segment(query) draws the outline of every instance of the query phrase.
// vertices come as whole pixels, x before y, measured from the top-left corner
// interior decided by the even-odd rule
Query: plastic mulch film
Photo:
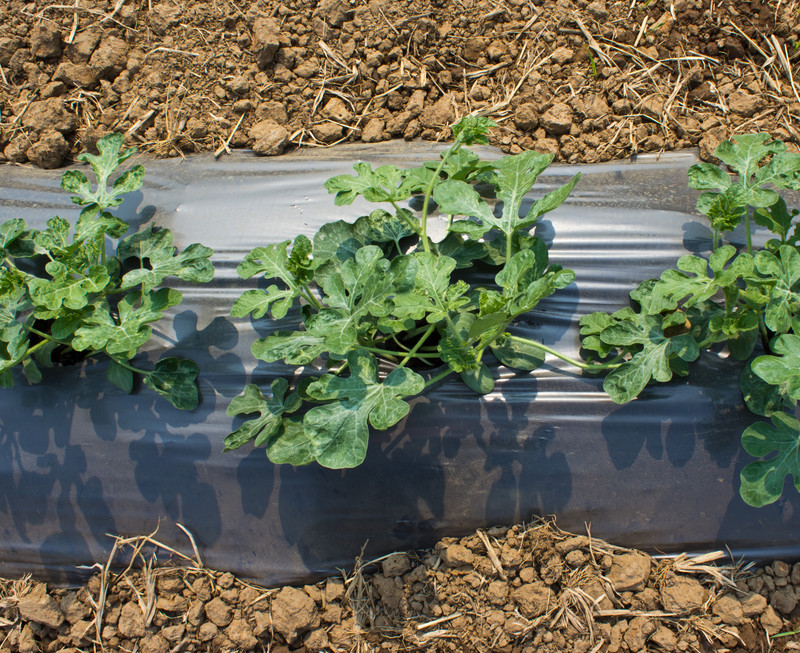
[[[200,363],[201,406],[181,412],[147,389],[128,396],[107,383],[104,363],[49,370],[42,385],[29,386],[20,378],[15,388],[0,391],[0,576],[13,577],[25,573],[64,583],[86,575],[78,566],[106,560],[114,536],[150,533],[160,523],[159,540],[182,550],[191,550],[178,522],[192,532],[206,564],[269,584],[305,581],[350,565],[368,539],[367,556],[431,545],[440,535],[460,535],[480,527],[554,514],[561,529],[581,531],[591,523],[592,534],[625,546],[664,552],[729,547],[736,557],[799,557],[800,497],[790,488],[776,504],[756,510],[738,497],[738,473],[750,459],[740,446],[740,434],[754,417],[743,407],[737,381],[741,366],[721,352],[705,353],[686,379],[652,386],[630,405],[616,405],[602,392],[602,379],[584,376],[554,358],[534,373],[515,373],[500,366],[495,391],[481,398],[456,379],[447,380],[413,401],[410,416],[388,432],[372,432],[366,463],[352,470],[274,466],[259,448],[222,453],[223,439],[239,423],[226,415],[227,405],[250,381],[266,386],[288,368],[255,360],[249,350],[254,340],[296,322],[297,314],[278,321],[230,318],[231,303],[253,283],[238,278],[235,267],[253,247],[315,232],[324,222],[363,215],[367,206],[336,207],[321,183],[330,176],[350,172],[355,159],[406,166],[437,158],[440,148],[429,144],[385,144],[348,146],[265,159],[241,152],[217,161],[208,156],[148,163],[144,189],[127,198],[119,214],[136,225],[153,222],[172,230],[178,247],[199,241],[215,250],[216,279],[207,286],[173,284],[185,299],[157,328],[146,354],[153,362],[168,352]],[[686,253],[707,251],[709,231],[693,211],[696,193],[687,188],[686,169],[697,161],[693,154],[677,153],[627,163],[550,167],[534,191],[541,195],[579,171],[584,175],[568,200],[535,228],[551,247],[551,261],[576,270],[577,280],[519,321],[517,332],[578,357],[578,319],[593,310],[614,311],[628,303],[628,292],[643,279],[658,275]],[[59,187],[60,172],[0,167],[0,221],[18,216],[39,227],[55,213],[73,220],[78,210]]]

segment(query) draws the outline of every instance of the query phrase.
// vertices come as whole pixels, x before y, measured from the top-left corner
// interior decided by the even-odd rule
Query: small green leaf
[[[144,384],[172,403],[176,408],[184,410],[191,410],[197,407],[199,400],[199,395],[196,380],[199,370],[197,364],[190,360],[185,360],[174,358],[164,358],[157,362],[154,370],[144,376]]]
[[[499,361],[504,365],[514,369],[526,371],[531,371],[540,367],[545,361],[545,356],[544,351],[534,346],[517,341],[509,337],[500,337],[491,346],[492,352]]]
[[[460,373],[460,376],[467,386],[477,393],[483,395],[490,393],[494,388],[494,379],[489,369],[484,363],[480,363],[477,368],[465,370]]]
[[[731,184],[730,175],[718,166],[710,163],[701,163],[693,165],[689,168],[688,173],[689,180],[688,185],[695,190],[710,190],[725,191]]]
[[[769,297],[765,311],[765,321],[768,328],[777,333],[787,333],[791,328],[792,316],[800,312],[800,255],[794,247],[787,245],[779,247],[778,256],[764,250],[759,251],[755,257],[755,266],[762,275],[769,277],[772,287],[768,290]]]
[[[518,228],[526,228],[537,222],[539,217],[559,207],[567,198],[581,177],[581,173],[577,173],[570,181],[535,201],[531,208]]]
[[[741,184],[737,183],[729,187],[722,193],[710,192],[702,193],[698,198],[696,205],[697,210],[708,217],[713,229],[720,232],[732,231],[740,224],[747,211],[747,195]]]
[[[791,405],[781,393],[778,387],[769,384],[753,372],[749,361],[742,371],[739,378],[739,385],[746,405],[749,410],[757,415],[768,416],[792,407]]]
[[[12,219],[4,222],[0,226],[0,250],[5,250],[12,242],[26,231],[27,226],[24,220],[20,219]]]
[[[778,412],[771,416],[772,426],[763,422],[757,422],[746,429],[742,435],[742,445],[750,455],[760,458],[776,452],[771,458],[750,463],[743,468],[740,475],[740,495],[745,502],[754,507],[761,507],[774,502],[781,496],[786,476],[791,476],[796,489],[800,490],[800,424],[795,417],[784,412]]]
[[[177,290],[163,288],[143,295],[137,292],[128,293],[118,304],[118,319],[112,316],[110,308],[106,302],[96,304],[85,318],[82,325],[76,330],[71,346],[78,351],[90,350],[103,350],[112,355],[118,354],[128,360],[134,356],[138,350],[150,337],[152,330],[149,324],[162,318],[164,310],[180,303],[181,295]]]
[[[107,373],[107,377],[110,382],[125,393],[130,394],[133,390],[134,375],[132,371],[118,363],[113,358],[108,362]]]
[[[40,306],[53,311],[58,311],[62,306],[75,310],[83,308],[89,301],[89,294],[102,291],[111,281],[106,267],[101,265],[93,265],[86,271],[86,275],[73,275],[66,265],[58,261],[51,261],[44,267],[52,279],[43,279],[32,277],[27,281],[31,300],[36,306]]]
[[[281,289],[273,283],[266,290],[254,289],[245,291],[240,297],[235,300],[231,310],[231,316],[240,318],[252,314],[253,318],[260,319],[272,308],[272,318],[279,319],[285,317],[292,305],[297,293],[289,289]]]
[[[770,344],[771,349],[777,356],[766,355],[756,357],[751,364],[753,372],[770,385],[777,386],[781,394],[794,400],[800,400],[800,336],[792,334],[785,334],[774,338]]]
[[[246,421],[235,431],[225,438],[224,451],[229,451],[240,447],[251,440],[255,440],[255,446],[267,446],[272,437],[278,433],[284,413],[293,413],[300,407],[301,401],[296,393],[292,393],[287,396],[289,385],[285,379],[279,378],[273,381],[271,385],[271,397],[265,397],[256,384],[248,384],[242,396],[236,397],[232,400],[227,410],[229,416],[258,413],[259,417]]]
[[[462,118],[455,124],[452,127],[454,138],[468,146],[475,144],[488,144],[488,133],[491,128],[497,126],[495,122],[485,116],[467,115]]]
[[[448,335],[441,339],[437,347],[440,357],[454,372],[459,373],[469,370],[477,369],[479,365],[475,351],[456,336],[452,335]]]
[[[214,268],[209,259],[214,253],[212,249],[199,244],[191,244],[180,254],[172,244],[174,235],[167,229],[160,229],[152,226],[120,241],[117,251],[118,258],[123,261],[129,258],[138,258],[142,267],[124,274],[121,289],[128,289],[141,285],[142,290],[146,292],[160,285],[167,276],[175,276],[183,280],[199,283],[209,282],[213,278]]]
[[[369,163],[359,162],[353,165],[356,175],[341,175],[328,179],[323,185],[331,194],[335,194],[334,202],[336,206],[349,205],[361,194],[368,202],[398,202],[408,199],[411,195],[412,188],[416,186],[416,180],[405,181],[404,171],[395,166],[385,165],[373,170]]]
[[[754,221],[759,225],[767,228],[774,233],[779,236],[782,242],[786,240],[789,230],[792,226],[793,220],[798,214],[797,210],[789,211],[784,200],[781,197],[777,202],[766,208],[760,208],[755,211],[753,215]]]

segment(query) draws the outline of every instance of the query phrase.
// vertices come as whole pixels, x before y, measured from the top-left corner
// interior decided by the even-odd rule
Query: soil
[[[51,168],[61,166],[109,131],[123,131],[130,144],[165,157],[245,147],[268,156],[296,146],[322,146],[350,140],[373,142],[391,138],[447,139],[449,125],[463,113],[482,112],[499,122],[493,143],[512,153],[526,148],[553,152],[558,160],[576,163],[625,158],[637,153],[699,147],[706,158],[722,139],[736,133],[766,131],[795,147],[799,142],[800,96],[797,89],[800,24],[796,1],[620,0],[506,0],[498,3],[481,0],[82,0],[60,3],[49,0],[6,0],[0,10],[0,153],[2,160]]]
[[[203,569],[198,553],[178,564],[158,568],[151,563],[159,543],[149,537],[118,540],[111,558],[83,588],[51,589],[29,578],[0,582],[0,650],[35,652],[139,651],[147,653],[190,651],[309,651],[429,651],[529,653],[606,653],[648,651],[779,651],[800,649],[795,631],[800,625],[800,565],[777,561],[759,569],[713,564],[726,554],[658,559],[586,536],[564,533],[549,522],[483,530],[462,539],[445,538],[429,551],[392,554],[368,563],[358,560],[352,573],[303,587],[264,588],[238,580],[232,574]],[[115,570],[116,554],[128,555],[129,566]]]

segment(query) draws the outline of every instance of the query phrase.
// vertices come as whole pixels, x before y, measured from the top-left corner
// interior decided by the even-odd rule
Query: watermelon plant
[[[108,358],[107,379],[125,392],[132,392],[135,376],[141,376],[146,385],[182,410],[198,406],[197,365],[192,361],[168,357],[157,361],[152,369],[143,369],[131,361],[153,333],[151,324],[163,318],[164,311],[181,303],[181,292],[161,285],[168,276],[199,283],[211,281],[215,271],[209,259],[214,251],[199,244],[191,244],[182,252],[177,252],[171,231],[151,226],[125,237],[130,225],[108,210],[121,204],[124,195],[142,187],[145,170],[138,164],[110,181],[119,166],[134,154],[134,149],[122,150],[123,136],[115,133],[97,141],[98,154],[82,154],[77,158],[88,163],[97,180],[95,189],[81,170],[68,170],[62,177],[61,187],[73,194],[72,201],[83,208],[74,226],[60,216],[48,220],[45,230],[32,229],[21,219],[11,219],[0,225],[0,387],[13,387],[17,368],[30,384],[40,382],[43,369],[100,357]],[[115,255],[109,253],[109,243],[117,240]]]
[[[712,252],[707,259],[691,255],[679,258],[676,269],[667,270],[657,279],[646,280],[630,293],[636,308],[626,307],[614,313],[593,313],[580,320],[583,348],[599,361],[623,354],[623,362],[604,378],[604,389],[616,403],[625,403],[635,398],[651,380],[668,381],[674,374],[687,375],[688,363],[698,358],[702,350],[724,343],[734,359],[746,362],[738,380],[747,407],[756,415],[770,418],[770,423],[759,419],[742,433],[742,445],[748,454],[763,459],[746,464],[740,475],[740,493],[745,502],[756,507],[772,503],[781,496],[787,475],[793,477],[795,488],[800,492],[800,425],[794,413],[800,394],[800,233],[795,216],[775,189],[800,190],[800,154],[788,152],[784,144],[765,133],[739,136],[722,143],[713,153],[729,170],[710,163],[700,163],[689,168],[689,186],[701,191],[696,208],[711,221]],[[756,252],[752,240],[753,222],[775,235]],[[746,244],[741,248],[724,243],[726,235],[743,224]]]
[[[475,393],[488,394],[494,385],[488,354],[515,370],[533,370],[543,363],[548,346],[508,334],[507,327],[546,297],[572,283],[575,273],[549,261],[546,243],[529,233],[539,218],[564,202],[580,175],[538,199],[521,215],[521,203],[554,156],[529,151],[492,161],[482,160],[466,147],[487,142],[492,120],[470,115],[453,127],[454,141],[438,160],[410,169],[355,163],[356,175],[339,175],[324,184],[337,205],[351,204],[357,197],[385,205],[351,223],[340,221],[325,224],[315,235],[255,248],[237,269],[241,278],[264,277],[267,288],[246,290],[234,303],[231,315],[282,318],[299,305],[300,326],[292,331],[281,331],[255,341],[251,350],[259,360],[322,368],[296,382],[279,377],[265,391],[253,383],[229,405],[229,415],[253,415],[224,440],[227,451],[254,440],[275,463],[299,465],[315,462],[330,468],[356,467],[365,459],[370,428],[388,429],[409,413],[408,400],[449,375],[458,375]],[[495,285],[486,287],[469,282],[462,271],[480,264],[493,273]],[[442,238],[432,238],[430,210],[434,204],[447,223]],[[422,198],[420,212],[400,206],[414,196]],[[617,363],[588,364],[573,360],[578,367],[611,368]]]

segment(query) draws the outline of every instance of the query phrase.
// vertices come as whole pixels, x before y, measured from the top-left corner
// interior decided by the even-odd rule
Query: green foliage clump
[[[298,304],[301,324],[294,330],[280,331],[254,342],[252,352],[258,360],[324,368],[294,384],[279,377],[266,395],[253,383],[229,405],[229,415],[253,415],[225,439],[227,451],[254,440],[275,463],[307,464],[315,461],[329,468],[358,466],[365,458],[370,428],[386,429],[398,423],[411,409],[407,400],[449,375],[456,374],[474,391],[486,395],[495,385],[487,354],[513,368],[530,371],[542,364],[547,346],[509,334],[509,325],[548,296],[573,282],[574,273],[549,262],[546,244],[529,232],[541,216],[562,204],[580,176],[536,200],[525,212],[521,211],[523,200],[554,156],[529,151],[492,161],[481,160],[468,146],[487,143],[491,120],[470,116],[453,126],[454,142],[438,160],[411,169],[355,163],[355,175],[339,175],[324,184],[338,205],[350,204],[358,197],[385,205],[351,223],[339,221],[326,224],[313,236],[255,248],[237,269],[241,278],[264,277],[267,288],[246,290],[233,306],[232,316],[284,318]],[[447,221],[445,237],[436,243],[429,234],[429,211],[434,202]],[[494,284],[486,287],[469,283],[462,271],[478,265],[494,273]],[[415,196],[423,201],[419,213],[399,205]]]
[[[698,358],[700,351],[724,342],[733,357],[746,362],[739,381],[746,406],[757,415],[771,418],[772,425],[759,420],[742,434],[742,445],[750,455],[767,458],[747,465],[741,472],[740,494],[746,503],[758,507],[774,502],[781,496],[786,476],[793,476],[795,486],[800,492],[800,425],[794,414],[800,390],[800,234],[795,216],[775,189],[800,190],[800,154],[787,152],[784,144],[765,134],[744,135],[722,143],[714,153],[732,172],[710,163],[700,163],[689,168],[689,186],[702,192],[697,201],[697,209],[710,220],[713,253],[706,259],[688,254],[677,261],[677,269],[665,271],[659,279],[646,280],[630,294],[639,309],[625,308],[612,314],[596,313],[581,318],[582,347],[602,360],[609,356],[622,356],[624,362],[605,377],[604,388],[615,402],[624,403],[636,397],[651,380],[668,381],[674,374],[687,375],[688,363]],[[767,229],[777,237],[767,241],[763,249],[754,252],[751,235],[752,222]],[[742,250],[719,241],[744,222],[747,246]]]
[[[14,369],[19,367],[29,383],[39,383],[43,370],[57,363],[90,359],[102,355],[109,358],[107,373],[109,381],[127,393],[133,390],[135,375],[141,374],[146,385],[181,409],[192,409],[198,404],[197,365],[192,361],[164,357],[150,370],[139,369],[130,362],[152,334],[152,324],[162,318],[166,310],[181,303],[181,292],[160,285],[168,275],[195,282],[208,282],[213,278],[212,250],[196,243],[178,253],[170,230],[151,227],[125,237],[130,226],[108,210],[121,204],[124,195],[142,187],[145,169],[139,164],[108,182],[119,166],[134,154],[134,149],[121,150],[123,139],[119,134],[103,137],[97,144],[99,155],[83,154],[77,158],[89,163],[97,181],[95,189],[82,171],[72,169],[63,174],[61,185],[83,209],[74,225],[60,217],[51,218],[44,230],[30,229],[23,219],[7,220],[0,227],[0,387],[14,386]],[[116,255],[108,255],[108,240],[117,241]]]

